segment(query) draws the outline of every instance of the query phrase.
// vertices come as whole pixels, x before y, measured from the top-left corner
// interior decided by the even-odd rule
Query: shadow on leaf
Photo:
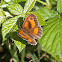
[[[27,42],[17,35],[17,32],[11,32],[9,33],[4,37],[8,38],[10,36],[12,37],[10,38],[16,41],[19,41],[23,44],[27,44]]]

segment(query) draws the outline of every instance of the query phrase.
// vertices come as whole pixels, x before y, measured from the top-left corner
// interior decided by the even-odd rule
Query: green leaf
[[[5,15],[2,9],[0,9],[0,27],[1,25],[4,21],[5,19]]]
[[[7,20],[7,21],[3,23],[2,28],[3,41],[5,41],[7,37],[7,36],[11,36],[7,34],[10,33],[12,31],[16,24],[17,20],[19,17],[20,16],[16,16],[16,17],[11,18]]]
[[[8,6],[8,4],[2,0],[0,6],[1,7],[3,8]]]
[[[19,3],[27,0],[3,0],[6,2],[10,4]]]
[[[52,5],[56,4],[56,0],[49,0],[50,4]],[[48,3],[48,0],[47,1]]]
[[[23,49],[23,47],[24,49],[26,45],[21,43],[20,41],[13,40],[15,44],[19,50],[20,53]]]
[[[41,8],[36,11],[37,12],[42,16],[44,20],[48,20],[47,19],[55,17],[55,16],[59,14],[55,11],[53,11],[47,8]]]
[[[9,11],[13,14],[15,15],[19,15],[22,14],[23,8],[20,4],[12,4],[8,6]]]
[[[10,2],[12,0],[3,0],[6,2]]]
[[[33,8],[36,1],[37,0],[27,0],[27,2],[25,4],[24,11],[23,12],[24,14],[28,12]]]
[[[39,39],[40,44],[41,44],[44,49],[45,50],[50,53],[57,55],[60,55],[58,56],[62,57],[62,16],[60,19],[59,16],[55,16],[57,17],[52,18],[48,20],[47,20],[46,24],[43,28],[43,35],[41,39]]]
[[[13,0],[14,3],[17,3],[22,2],[27,0]]]
[[[58,0],[57,5],[57,11],[60,13],[62,13],[62,0]]]

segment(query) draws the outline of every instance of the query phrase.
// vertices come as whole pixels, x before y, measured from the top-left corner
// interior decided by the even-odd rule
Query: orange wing
[[[35,26],[39,26],[38,25],[37,17],[33,14],[30,14],[25,20],[22,26],[23,29],[29,32],[29,30],[32,30]]]
[[[26,31],[27,33],[31,33],[33,37],[34,35],[35,39],[39,39],[42,35],[42,31],[43,33],[41,26],[39,26],[37,18],[34,14],[30,14],[25,20],[22,26],[22,29]]]
[[[37,43],[34,38],[34,37],[30,35],[30,34],[25,32],[23,29],[19,29],[17,32],[17,33],[19,36],[20,37],[24,40],[28,41],[28,43],[32,45],[36,45]]]

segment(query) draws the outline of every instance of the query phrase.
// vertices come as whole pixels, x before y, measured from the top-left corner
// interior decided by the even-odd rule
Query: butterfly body
[[[19,29],[17,32],[17,33],[19,36],[20,37],[25,40],[29,42],[28,43],[32,45],[36,45],[37,43],[35,39],[39,39],[42,35],[42,31],[43,33],[42,28],[38,23],[37,17],[33,14],[30,14],[25,20],[22,26],[22,29]]]

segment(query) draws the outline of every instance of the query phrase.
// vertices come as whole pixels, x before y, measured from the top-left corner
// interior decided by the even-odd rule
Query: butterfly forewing
[[[34,29],[32,28],[36,28],[34,27],[38,25],[37,17],[33,14],[30,14],[25,20],[22,26],[22,28],[28,32],[30,31],[28,30]]]

